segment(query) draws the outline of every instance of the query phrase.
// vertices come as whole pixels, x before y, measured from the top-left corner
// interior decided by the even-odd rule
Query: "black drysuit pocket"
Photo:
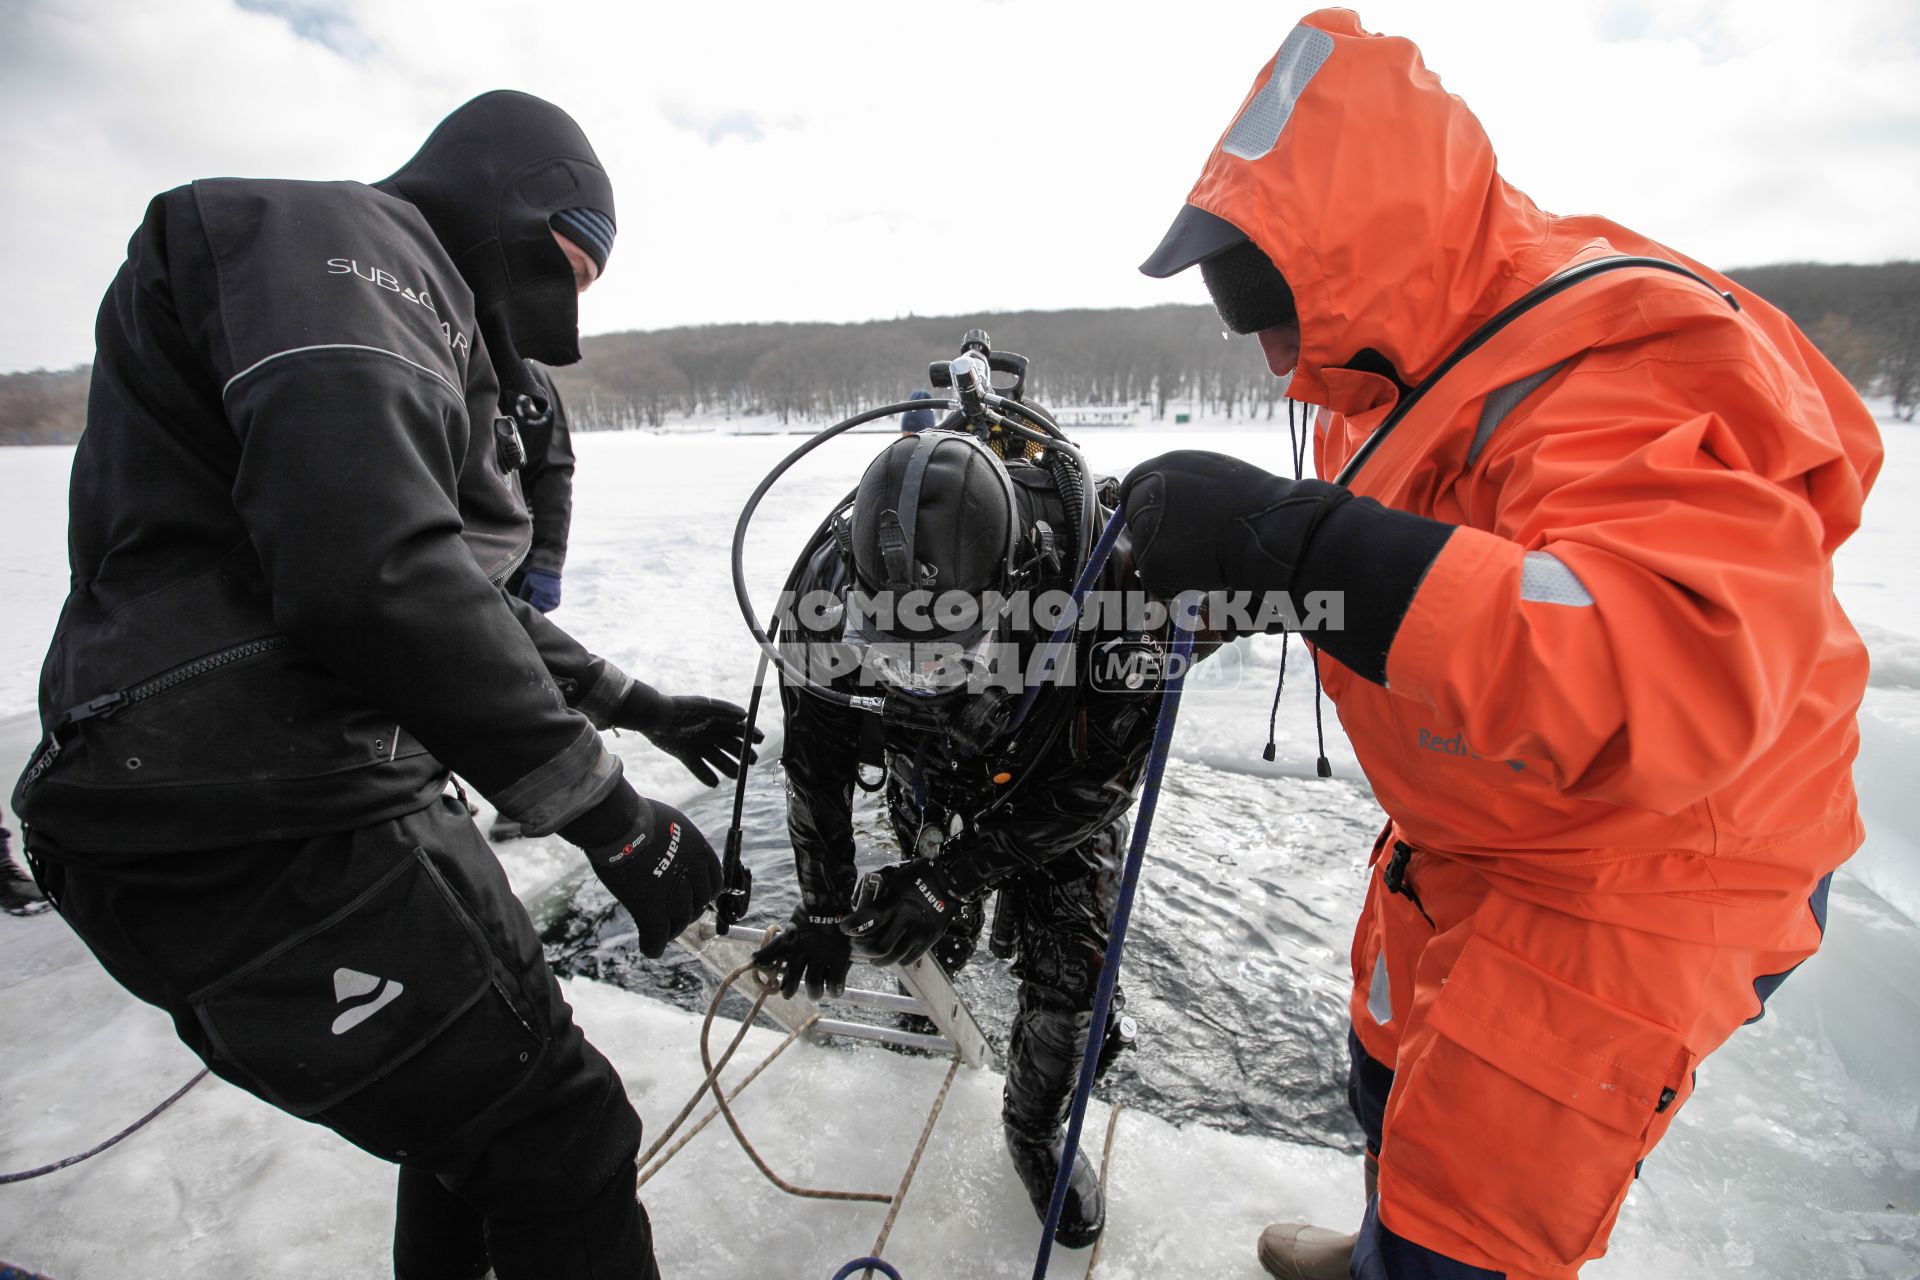
[[[240,1083],[289,1113],[324,1123],[368,1150],[389,1159],[407,1159],[446,1140],[528,1077],[546,1047],[523,1004],[507,994],[519,984],[501,967],[478,922],[421,850],[417,849],[352,901],[190,998],[213,1052],[239,1071]]]

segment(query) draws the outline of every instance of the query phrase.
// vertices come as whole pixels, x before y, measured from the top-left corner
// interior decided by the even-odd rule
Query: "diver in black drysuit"
[[[528,551],[528,515],[513,472],[518,420],[541,411],[523,357],[561,365],[578,358],[576,265],[556,233],[603,267],[613,236],[612,188],[578,126],[555,106],[519,93],[491,93],[449,115],[409,164],[380,184],[207,179],[156,196],[100,309],[87,426],[73,461],[70,546],[73,583],[42,673],[40,707],[46,738],[13,794],[31,867],[57,908],[121,985],[171,1014],[181,1038],[221,1077],[400,1166],[393,1264],[400,1280],[563,1280],[655,1276],[649,1221],[634,1199],[640,1124],[613,1068],[575,1026],[531,923],[462,801],[443,795],[451,770],[533,833],[560,832],[635,916],[644,952],[657,956],[718,892],[719,861],[686,817],[633,791],[598,730],[635,727],[703,779],[734,770],[746,743],[739,707],[661,694],[593,655],[502,586]]]
[[[931,712],[921,724],[889,724],[782,682],[789,823],[802,899],[791,924],[759,957],[784,963],[783,987],[791,995],[804,980],[812,994],[842,987],[856,945],[867,959],[909,960],[929,949],[950,974],[965,963],[977,946],[986,894],[999,888],[1015,921],[1018,1006],[1009,1038],[1003,1111],[1006,1143],[1038,1215],[1045,1215],[1064,1142],[1063,1130],[1087,1041],[1125,854],[1129,812],[1141,783],[1158,713],[1158,692],[1101,687],[1086,674],[1094,637],[1081,636],[1076,679],[1046,687],[1020,731],[998,736],[967,724],[983,698],[1014,696],[991,691],[927,699]],[[896,441],[868,469],[845,521],[805,552],[787,599],[803,603],[782,618],[782,644],[789,657],[820,672],[847,635],[843,621],[809,627],[806,596],[887,589],[882,526],[916,522],[911,575],[940,590],[1005,591],[1010,562],[1017,587],[1035,594],[1072,587],[1073,520],[1049,470],[1020,460],[1005,464],[954,433],[928,431]],[[850,810],[863,759],[884,768],[888,812],[907,861],[882,870],[874,902],[856,911],[855,841]],[[1096,1166],[1077,1158],[1058,1240],[1071,1248],[1091,1244],[1104,1224]],[[1129,543],[1123,536],[1096,587],[1115,592],[1135,586]],[[917,490],[917,518],[903,515],[902,491],[916,451],[931,445]],[[844,693],[879,693],[870,662],[829,682]],[[1044,636],[1032,627],[998,635],[1027,661]],[[1012,485],[1009,511],[990,469],[1002,466]],[[1120,1041],[1117,1011],[1108,1028],[1107,1061]],[[840,650],[849,666],[858,648]]]

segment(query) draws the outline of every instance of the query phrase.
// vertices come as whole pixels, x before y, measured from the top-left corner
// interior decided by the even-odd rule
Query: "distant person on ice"
[[[913,434],[932,428],[936,425],[936,415],[931,407],[913,409],[902,414],[900,423],[901,431],[906,434]],[[913,401],[931,400],[931,393],[923,388],[917,388],[907,397]]]
[[[881,718],[823,701],[783,680],[788,818],[802,900],[789,927],[755,958],[784,964],[783,991],[840,992],[855,952],[877,963],[909,962],[930,951],[949,974],[961,967],[977,947],[987,897],[998,888],[1009,916],[1019,1000],[1007,1048],[1003,1126],[1008,1153],[1038,1215],[1045,1216],[1064,1147],[1064,1127],[1086,1045],[1127,843],[1128,816],[1143,778],[1159,704],[1157,686],[1101,687],[1087,678],[1044,685],[1021,734],[1005,730],[1018,693],[968,687],[973,667],[1013,651],[1023,672],[1046,632],[987,602],[1068,590],[1077,575],[1070,513],[1050,471],[1021,459],[1006,463],[970,434],[928,430],[892,442],[867,469],[841,526],[804,552],[791,595],[804,604],[782,636],[802,663],[844,648],[836,689],[904,700],[881,734],[867,736]],[[873,899],[858,905],[852,799],[863,762],[883,773],[887,810],[905,860],[880,870]],[[1105,1225],[1096,1164],[1082,1151],[1076,1159],[1057,1239],[1069,1248],[1090,1245]],[[891,624],[850,614],[839,625],[811,626],[804,601],[846,597],[851,590],[896,606]],[[907,597],[933,590],[979,602],[972,622],[943,628],[925,613],[916,626]],[[1131,553],[1123,539],[1098,587],[1119,592],[1132,586]],[[1103,1069],[1127,1039],[1117,1007],[1103,1035]]]
[[[561,605],[563,572],[569,544],[575,463],[566,411],[550,374],[534,361],[526,361],[527,372],[538,386],[548,411],[536,417],[521,431],[527,459],[518,473],[532,521],[530,549],[525,560],[507,581],[507,591],[547,615]]]
[[[1832,553],[1855,529],[1882,450],[1860,398],[1781,313],[1717,273],[1603,218],[1550,216],[1500,178],[1487,135],[1405,40],[1367,34],[1351,11],[1326,9],[1304,19],[1264,68],[1144,272],[1165,277],[1197,264],[1227,326],[1257,339],[1293,396],[1319,405],[1317,479],[1290,481],[1217,453],[1175,452],[1139,465],[1123,487],[1142,578],[1151,590],[1344,591],[1344,629],[1316,634],[1325,684],[1389,822],[1372,848],[1370,889],[1352,948],[1351,1098],[1378,1178],[1358,1239],[1292,1223],[1268,1228],[1258,1254],[1272,1276],[1394,1280],[1566,1278],[1602,1252],[1628,1186],[1693,1089],[1695,1070],[1821,942],[1829,877],[1863,839],[1850,772],[1868,657],[1832,594]],[[1630,255],[1665,262],[1567,276]]]
[[[605,726],[635,727],[709,783],[745,749],[739,708],[656,692],[595,657],[502,586],[529,550],[529,516],[510,475],[540,388],[522,358],[560,365],[578,359],[577,296],[605,267],[614,232],[612,187],[577,125],[557,107],[520,93],[481,95],[449,116],[408,164],[380,183],[205,179],[154,197],[101,308],[86,431],[75,454],[70,518],[73,585],[44,668],[39,701],[46,738],[13,795],[40,884],[118,982],[173,1015],[180,1038],[223,1078],[400,1166],[393,1266],[400,1279],[654,1277],[650,1224],[634,1198],[640,1125],[613,1068],[574,1025],[532,925],[462,803],[442,793],[454,771],[527,829],[571,840],[637,922],[643,952],[657,956],[717,893],[719,861],[683,814],[636,794],[599,738]]]

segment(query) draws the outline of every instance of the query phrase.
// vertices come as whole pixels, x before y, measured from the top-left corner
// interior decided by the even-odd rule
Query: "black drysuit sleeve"
[[[840,915],[851,910],[856,878],[852,807],[858,767],[859,712],[829,702],[792,686],[783,676],[780,685],[785,731],[782,764],[786,779],[789,832],[803,904],[811,915]],[[836,547],[829,543],[813,548],[796,594],[817,590],[839,592],[843,573]],[[837,635],[788,625],[790,618],[783,620],[783,648],[801,661],[835,643]]]
[[[548,832],[631,791],[588,717],[568,707],[528,629],[475,556],[481,534],[463,537],[463,501],[491,450],[492,379],[476,335],[468,352],[449,345],[442,316],[455,316],[458,283],[426,229],[399,216],[370,225],[317,226],[201,206],[218,286],[215,314],[201,319],[223,381],[222,404],[240,450],[232,500],[263,567],[275,623],[310,655],[399,721],[439,759],[532,833]],[[439,270],[437,311],[357,274],[360,263],[378,260],[400,281]],[[323,272],[321,264],[342,245],[358,252],[355,274]]]
[[[607,660],[594,655],[540,611],[518,597],[503,593],[510,609],[536,647],[544,665],[567,704],[587,717],[597,729],[609,728],[618,709],[636,682],[626,673]]]
[[[521,471],[522,486],[533,523],[532,544],[524,567],[561,574],[566,560],[569,542],[575,462],[566,410],[548,371],[530,360],[526,366],[543,389],[552,411],[548,424],[523,432],[527,461]]]

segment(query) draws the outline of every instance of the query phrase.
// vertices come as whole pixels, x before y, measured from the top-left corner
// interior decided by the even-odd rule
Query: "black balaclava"
[[[1282,324],[1299,325],[1293,293],[1277,268],[1258,246],[1247,240],[1200,262],[1201,274],[1222,320],[1233,333],[1247,335]]]
[[[375,187],[417,206],[474,294],[477,319],[506,402],[517,392],[542,400],[541,392],[522,362],[524,356],[552,366],[580,360],[576,280],[565,254],[553,238],[551,218],[565,211],[588,210],[603,217],[606,246],[610,248],[614,214],[612,185],[580,127],[560,107],[516,91],[493,91],[473,99],[445,118],[411,160]],[[578,243],[577,219],[560,229]],[[604,266],[605,249],[594,256]]]

